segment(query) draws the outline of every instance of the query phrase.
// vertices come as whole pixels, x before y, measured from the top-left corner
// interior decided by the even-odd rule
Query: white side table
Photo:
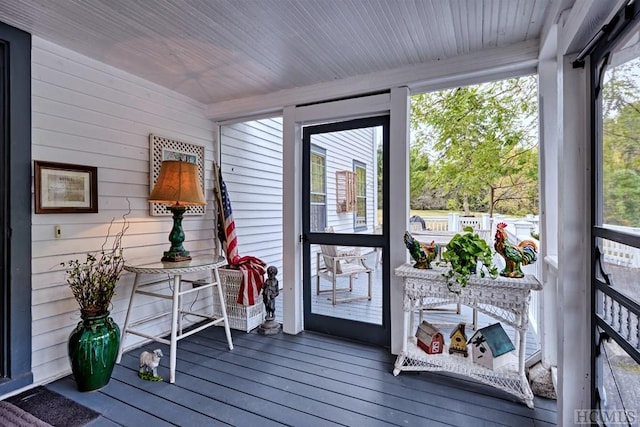
[[[525,374],[525,360],[526,332],[528,328],[528,312],[531,291],[541,290],[542,286],[534,276],[528,275],[520,279],[500,277],[494,280],[489,278],[472,277],[465,288],[457,288],[458,293],[450,292],[443,274],[447,269],[439,267],[424,270],[413,268],[411,264],[404,264],[395,269],[396,276],[403,278],[403,305],[404,315],[402,349],[395,362],[393,374],[397,375],[402,371],[446,371],[464,375],[483,383],[503,390],[522,399],[529,407],[533,409],[533,394]],[[418,347],[413,332],[413,312],[417,309],[426,309],[453,303],[459,303],[478,310],[515,329],[517,359],[497,370],[488,369],[472,362],[472,357],[464,357],[458,354],[428,354]]]
[[[126,262],[124,269],[136,274],[124,324],[117,360],[120,363],[125,341],[127,334],[133,334],[166,344],[170,346],[170,372],[169,383],[175,383],[175,376],[177,341],[211,326],[223,324],[230,350],[234,349],[228,322],[223,292],[219,275],[218,268],[226,265],[226,261],[223,257],[211,256],[198,256],[189,261],[177,262],[162,262],[158,260],[134,260]],[[216,287],[223,317],[218,317],[202,312],[194,312],[183,310],[182,305],[182,296],[194,292]],[[172,300],[172,312],[163,312],[130,322],[134,298],[137,294]],[[148,334],[136,329],[139,326],[167,315],[171,315],[171,331],[169,340],[161,337]],[[182,280],[182,274],[210,270],[212,280],[202,282],[198,280],[198,286],[192,286],[193,281]],[[199,317],[206,321],[185,333],[182,329],[182,317],[186,314]],[[168,279],[141,284],[141,277],[146,274],[166,274]],[[144,289],[165,282],[169,285],[168,292],[155,291],[148,291]],[[189,286],[182,287],[188,282]]]

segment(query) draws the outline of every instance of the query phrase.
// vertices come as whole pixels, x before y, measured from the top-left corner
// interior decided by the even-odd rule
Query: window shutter
[[[336,171],[336,212],[339,213],[355,212],[357,207],[356,198],[356,173],[352,171]]]

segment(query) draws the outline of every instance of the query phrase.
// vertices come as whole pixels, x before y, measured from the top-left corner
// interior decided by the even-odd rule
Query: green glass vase
[[[109,382],[116,361],[120,340],[120,329],[107,312],[101,315],[83,318],[71,333],[68,342],[68,352],[74,378],[80,391],[88,391],[100,389]]]

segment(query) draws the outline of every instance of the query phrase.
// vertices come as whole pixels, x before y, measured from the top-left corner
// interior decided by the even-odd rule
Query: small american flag
[[[216,187],[216,199],[218,206],[218,217],[217,226],[218,237],[224,248],[227,260],[230,266],[240,269],[243,274],[243,282],[240,287],[237,303],[247,306],[253,305],[257,302],[264,280],[264,276],[266,269],[266,264],[261,260],[255,257],[249,256],[239,257],[237,237],[235,231],[235,223],[233,217],[230,200],[228,194],[220,169],[217,164],[213,164],[218,180],[218,184]]]
[[[218,218],[217,227],[218,237],[223,246],[226,254],[227,260],[230,264],[235,264],[236,259],[239,255],[238,250],[238,243],[235,228],[235,222],[233,216],[231,205],[226,186],[222,176],[220,168],[216,166],[218,181],[216,196],[218,203]]]

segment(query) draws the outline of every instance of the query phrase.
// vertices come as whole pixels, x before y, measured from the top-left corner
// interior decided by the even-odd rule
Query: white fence
[[[487,213],[479,217],[465,217],[455,213],[450,213],[445,217],[419,217],[415,216],[410,219],[410,226],[412,231],[426,230],[433,231],[444,231],[459,232],[465,227],[470,226],[476,230],[486,229],[490,229],[491,225],[491,219]]]
[[[640,248],[633,247],[610,240],[602,239],[601,249],[605,262],[629,268],[640,268]],[[640,234],[640,228],[628,227],[613,225],[605,225],[608,228],[633,234]]]
[[[557,296],[558,278],[557,258],[547,256],[544,260],[540,260],[532,265],[522,267],[526,274],[533,274],[541,280],[545,280],[545,295],[541,292],[532,292],[529,308],[529,319],[531,328],[539,338],[541,346],[541,357],[546,365],[554,367],[557,363],[557,333],[552,329],[543,330],[542,325],[543,321],[550,325],[556,325],[557,313],[553,310],[547,309],[544,314],[544,320],[542,311],[545,301],[551,308],[555,304],[554,300]],[[531,234],[539,232],[539,226],[538,217],[530,215],[523,218],[509,218],[499,217],[489,218],[488,214],[477,217],[465,217],[451,213],[444,217],[423,217],[424,229],[438,232],[445,231],[460,232],[465,226],[470,226],[479,232],[490,230],[487,240],[493,247],[492,242],[496,224],[503,222],[508,224],[507,231],[511,242],[516,244],[525,239],[529,239],[538,242]],[[601,239],[600,247],[605,262],[628,268],[640,268],[640,249],[606,239]],[[609,228],[640,235],[640,228],[625,227],[612,225],[605,225]],[[501,268],[502,258],[497,255],[496,264]],[[418,226],[422,229],[421,223],[411,222],[412,229]],[[607,314],[611,318],[616,317],[612,314]],[[619,308],[616,313],[621,313]]]
[[[417,231],[425,230],[441,232],[443,231],[454,232],[460,232],[466,227],[471,227],[477,231],[484,231],[492,237],[495,225],[500,222],[504,222],[508,224],[507,232],[514,243],[526,239],[538,240],[531,236],[532,231],[538,232],[538,217],[532,215],[522,218],[508,218],[501,216],[496,216],[492,218],[487,213],[480,216],[466,217],[456,213],[450,213],[445,217],[421,217],[415,216],[410,219],[410,231]]]

